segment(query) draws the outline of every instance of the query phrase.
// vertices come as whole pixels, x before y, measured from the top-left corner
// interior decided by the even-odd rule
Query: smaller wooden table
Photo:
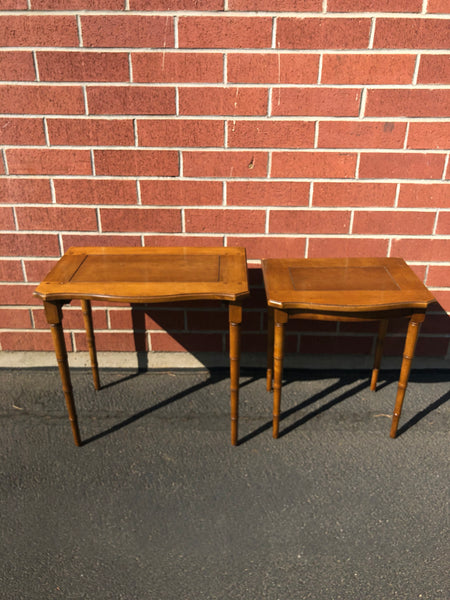
[[[248,293],[246,254],[244,248],[137,248],[75,247],[69,249],[33,293],[43,300],[47,320],[50,325],[75,444],[81,445],[62,324],[62,306],[74,299],[81,300],[95,388],[99,390],[100,386],[90,300],[99,300],[113,302],[148,303],[201,300],[221,300],[229,303],[231,419],[231,444],[237,445],[240,344],[240,326],[242,319],[241,301]]]
[[[340,258],[334,259],[268,259],[262,261],[264,280],[269,309],[267,389],[271,391],[273,378],[273,437],[278,438],[279,430],[284,334],[284,325],[292,318],[320,320],[353,321],[380,321],[370,389],[375,392],[382,354],[384,338],[387,330],[388,320],[395,317],[408,317],[409,321],[390,435],[395,438],[420,326],[424,320],[426,309],[436,299],[401,258]]]

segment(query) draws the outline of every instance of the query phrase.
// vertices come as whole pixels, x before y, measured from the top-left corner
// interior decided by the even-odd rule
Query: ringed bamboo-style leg
[[[242,320],[242,305],[229,303],[229,347],[230,369],[230,394],[231,416],[231,444],[236,447],[238,438],[239,386],[240,356],[240,328]]]
[[[274,345],[273,360],[274,368],[273,391],[273,438],[278,438],[279,432],[279,423],[281,399],[282,373],[283,369],[284,343],[284,325],[288,319],[288,314],[277,309],[274,312]]]
[[[404,398],[408,382],[412,361],[414,354],[420,328],[420,326],[424,319],[424,314],[413,314],[409,322],[405,343],[402,363],[399,380],[397,393],[390,433],[390,438],[395,438],[397,433],[398,424],[401,413]]]
[[[52,335],[55,348],[56,357],[61,379],[64,394],[74,441],[77,446],[81,446],[81,441],[75,407],[73,397],[73,391],[71,381],[66,348],[62,323],[62,302],[52,302],[44,301],[44,307],[47,320],[50,325]]]
[[[268,309],[267,341],[267,366],[266,383],[267,391],[272,391],[273,375],[274,351],[274,308],[269,306]]]
[[[96,390],[100,390],[100,384],[98,366],[96,349],[92,318],[91,302],[88,300],[81,300],[82,311],[86,334],[89,351],[91,367],[93,376],[94,386]]]
[[[371,391],[376,391],[376,387],[378,379],[379,372],[383,351],[384,340],[386,335],[388,324],[388,319],[384,319],[380,321],[378,335],[376,345],[375,355],[371,381],[370,387]]]

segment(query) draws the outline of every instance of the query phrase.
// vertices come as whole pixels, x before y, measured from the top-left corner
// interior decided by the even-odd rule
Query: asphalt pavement
[[[83,445],[78,449],[73,443],[57,369],[0,369],[1,478],[0,483],[1,523],[0,598],[10,600],[90,599],[161,600],[449,600],[449,578],[448,445],[450,370],[412,371],[397,439],[388,437],[398,372],[381,372],[379,392],[369,392],[369,372],[286,370],[279,440],[271,439],[271,395],[266,390],[263,370],[241,371],[239,446],[230,446],[228,371],[155,371],[101,370],[102,389],[95,393],[88,369],[71,371]]]

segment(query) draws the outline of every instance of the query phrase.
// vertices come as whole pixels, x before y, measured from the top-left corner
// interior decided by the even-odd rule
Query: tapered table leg
[[[284,325],[288,319],[288,314],[277,309],[274,312],[274,345],[273,360],[274,368],[273,391],[273,438],[278,438],[279,432],[279,423],[281,399],[281,393],[284,351]]]
[[[62,317],[61,302],[49,302],[45,301],[44,306],[47,320],[50,325],[52,335],[55,348],[56,357],[61,379],[64,394],[74,441],[77,446],[81,446],[81,441],[74,401],[66,348],[62,323]]]
[[[373,367],[370,387],[371,391],[375,391],[378,379],[379,372],[383,351],[384,340],[386,335],[388,324],[388,319],[384,319],[380,321],[375,353],[374,363]]]
[[[229,308],[229,336],[230,380],[230,393],[231,415],[231,444],[237,446],[238,434],[239,388],[240,356],[240,330],[242,319],[242,306],[230,303]]]
[[[408,382],[412,361],[414,354],[419,332],[421,323],[423,322],[425,315],[423,314],[413,314],[409,323],[405,344],[397,394],[390,432],[390,437],[395,439],[397,432],[398,424],[401,413],[404,398]]]
[[[266,383],[267,391],[272,391],[273,375],[274,347],[274,309],[269,306],[268,309],[267,341],[267,368]]]
[[[85,328],[88,347],[89,351],[91,367],[93,376],[94,386],[96,390],[100,390],[100,384],[98,366],[96,349],[92,318],[91,302],[88,300],[81,300],[82,311]]]

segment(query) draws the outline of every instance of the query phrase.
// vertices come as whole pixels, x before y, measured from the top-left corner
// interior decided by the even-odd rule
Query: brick
[[[388,241],[383,239],[357,238],[331,238],[313,238],[309,240],[308,253],[308,258],[353,257],[363,257],[386,256],[388,248]]]
[[[29,7],[28,6],[27,0],[0,0],[0,10],[25,10]]]
[[[427,7],[427,13],[439,13],[446,14],[450,12],[449,0],[428,0]]]
[[[176,82],[198,83],[202,82],[211,83],[223,81],[223,55],[216,53],[197,53],[193,52],[179,53],[162,52],[142,53],[131,53],[133,82],[161,82],[165,83]]]
[[[177,351],[200,352],[223,352],[222,334],[218,333],[194,333],[182,333],[171,335],[167,333],[160,333],[156,332],[151,334],[151,346],[153,351]]]
[[[431,49],[448,49],[448,21],[439,19],[413,19],[399,18],[393,19],[381,18],[376,20],[375,34],[373,48],[403,48],[414,49],[418,48]]]
[[[371,354],[373,346],[373,338],[370,336],[356,336],[314,335],[302,334],[300,338],[300,348],[299,353],[304,354]]]
[[[147,115],[156,114],[175,114],[175,89],[171,88],[131,87],[121,87],[95,86],[87,88],[88,109],[90,114],[121,115],[135,115],[143,114]]]
[[[45,278],[45,277],[55,265],[57,261],[56,259],[52,260],[24,260],[25,269],[26,277],[26,281],[30,283],[34,282],[37,284]]]
[[[132,120],[90,119],[78,119],[47,119],[47,125],[50,144],[53,146],[58,145],[91,146],[124,146],[128,145],[134,146],[135,142],[134,135],[134,129]]]
[[[315,182],[313,192],[313,206],[334,207],[357,207],[361,206],[374,207],[393,207],[395,202],[397,184],[387,183],[368,183],[353,182],[349,183],[345,182]]]
[[[267,170],[268,154],[264,152],[215,151],[205,152],[200,151],[196,152],[191,152],[187,151],[183,153],[183,174],[187,177],[223,177],[227,178],[238,177],[250,178],[255,177],[267,177]]]
[[[63,47],[78,46],[79,42],[78,37],[76,17],[67,15],[60,16],[54,15],[20,15],[7,16],[0,16],[0,38],[4,47],[9,47],[32,46],[38,47],[55,46]]]
[[[123,0],[30,0],[31,4],[31,9],[36,10],[123,10],[124,6]]]
[[[358,116],[360,103],[360,89],[314,88],[310,87],[301,89],[291,88],[281,88],[273,90],[272,101],[271,114],[276,116],[283,115],[318,116]]]
[[[417,184],[401,183],[398,201],[398,207],[429,208],[448,208],[449,204],[449,193],[447,184]]]
[[[394,239],[392,242],[391,256],[397,257],[401,257],[408,261],[422,262],[447,261],[450,254],[450,239]]]
[[[429,212],[369,211],[356,211],[354,215],[353,228],[353,233],[356,234],[421,235],[432,235],[434,225],[435,215]]]
[[[446,122],[427,122],[425,123],[411,123],[409,130],[407,147],[417,149],[446,149],[450,148],[450,123]]]
[[[98,234],[93,235],[65,234],[62,235],[62,251],[65,252],[72,246],[91,246],[95,247],[104,246],[129,247],[141,247],[141,240],[140,235],[114,235]]]
[[[97,175],[148,176],[152,175],[157,176],[175,176],[179,175],[178,154],[176,151],[129,150],[128,150],[94,150],[95,168]]]
[[[371,22],[368,18],[337,19],[329,18],[294,18],[280,17],[277,21],[277,30],[276,47],[283,49],[347,49],[368,48]]]
[[[34,331],[12,332],[4,331],[0,333],[0,342],[2,350],[7,351],[54,351],[54,347],[50,331]],[[65,335],[67,352],[72,350],[71,341],[69,335]]]
[[[19,233],[15,234],[2,234],[0,237],[0,255],[5,256],[16,256],[20,257],[29,256],[60,256],[58,237],[57,234],[24,234]]]
[[[97,221],[95,209],[87,208],[53,207],[17,207],[16,210],[18,225],[20,230],[36,230],[59,231],[64,230],[87,231],[97,231]]]
[[[129,333],[99,331],[95,337],[97,351],[111,351],[115,352],[134,351],[147,351],[146,334],[140,333],[133,335]],[[77,351],[87,351],[88,349],[86,337],[83,333],[74,333],[75,346]]]
[[[101,16],[97,15],[81,15],[81,23],[83,46],[88,47],[115,47],[146,48],[169,48],[174,46],[174,39],[173,18],[168,16],[114,15]]]
[[[63,324],[65,331],[69,330],[78,329],[85,330],[81,308],[77,306],[71,308],[63,308]],[[96,332],[100,329],[107,329],[106,311],[103,309],[94,309],[92,312],[94,331]],[[46,329],[48,326],[44,311],[39,309],[33,309],[33,318],[35,326],[35,329]]]
[[[415,356],[440,356],[445,357],[446,355],[448,344],[448,338],[426,337],[420,334],[415,351]],[[403,351],[405,339],[404,335],[399,337],[387,337],[384,346],[384,355],[388,356],[393,355],[401,356]]]
[[[38,70],[41,81],[109,81],[113,82],[128,81],[130,77],[129,70],[128,57],[127,53],[81,52],[69,52],[43,51],[36,53],[37,58]]]
[[[83,94],[81,86],[60,86],[54,87],[43,85],[21,85],[17,86],[9,85],[0,85],[0,109],[1,113],[24,114],[84,114],[85,109],[84,104]]]
[[[443,155],[420,153],[363,153],[361,156],[359,172],[360,178],[389,178],[412,179],[440,179],[442,176],[445,157]]]
[[[128,208],[124,209],[100,209],[100,215],[102,227],[102,231],[109,232],[162,232],[181,232],[181,215],[180,210],[172,209],[161,209],[143,208],[135,209]]]
[[[271,177],[278,177],[315,178],[353,178],[355,174],[356,162],[356,155],[348,153],[314,152],[274,152],[272,159],[272,168]]]
[[[86,150],[32,149],[11,149],[6,151],[9,172],[12,174],[32,174],[37,175],[42,174],[55,175],[59,174],[66,175],[88,175],[92,174],[90,152]]]
[[[450,116],[450,90],[434,90],[422,89],[418,90],[392,89],[374,89],[368,91],[365,116],[379,116],[383,117],[396,116],[419,117],[446,117]]]
[[[441,308],[445,311],[450,314],[450,291],[438,290],[434,290],[433,293]]]
[[[12,207],[0,207],[0,230],[15,230],[15,225],[14,220],[13,211]]]
[[[186,232],[206,233],[263,233],[265,226],[265,211],[228,210],[218,209],[205,210],[199,209],[186,209],[185,214],[185,220]]]
[[[450,320],[449,316],[443,312],[440,314],[430,314],[430,312],[427,313],[427,316],[421,328],[421,336],[428,333],[446,335],[450,335]],[[447,278],[449,274],[450,276],[450,273],[447,273]],[[449,281],[448,277],[446,281]]]
[[[51,195],[50,180],[46,179],[34,179],[12,178],[0,179],[0,203],[10,203],[14,204],[19,203],[51,203],[52,199]]]
[[[21,262],[17,260],[11,260],[7,261],[3,259],[0,263],[0,281],[6,282],[13,281],[23,281],[24,277]],[[1,212],[0,214],[0,220],[1,218]]]
[[[349,232],[350,218],[350,211],[325,211],[303,210],[270,210],[269,231],[271,234],[276,233],[290,233],[309,234],[332,233],[336,234]]]
[[[116,204],[137,204],[137,195],[136,182],[129,180],[78,179],[58,179],[54,180],[54,184],[56,200],[57,204],[87,204],[91,205]]]
[[[436,234],[441,235],[450,235],[450,212],[445,212],[441,211],[439,214],[437,223]],[[448,206],[450,209],[450,202]]]
[[[420,13],[422,9],[422,0],[328,0],[327,7],[327,12],[387,12],[391,13],[398,12],[405,12]]]
[[[155,10],[162,10],[167,11],[172,10],[209,11],[223,10],[224,4],[224,0],[130,0],[130,10],[150,11]]]
[[[277,2],[273,2],[272,0],[228,0],[228,10],[245,11],[267,11],[280,12],[284,11],[293,12],[321,12],[322,8],[322,0],[277,0]]]
[[[246,83],[309,84],[317,83],[319,62],[319,55],[295,54],[230,53],[227,58],[227,81],[233,83]]]
[[[222,205],[222,182],[208,181],[191,181],[175,180],[171,181],[163,180],[140,180],[141,198],[142,204],[147,205],[169,205],[180,206],[205,205]]]
[[[0,118],[0,144],[7,145],[46,145],[43,122],[43,119],[23,118]]]
[[[224,243],[224,237],[218,235],[214,236],[180,235],[175,236],[173,235],[168,236],[160,235],[149,235],[144,237],[144,246],[149,247],[169,247],[173,246],[178,247],[223,247]]]
[[[138,142],[138,146],[169,147],[196,147],[223,146],[224,142],[224,126],[222,121],[204,120],[188,120],[180,119],[178,120],[156,119],[150,120],[137,120]]]
[[[270,48],[272,41],[272,19],[268,17],[254,17],[250,18],[234,17],[210,16],[212,17],[180,17],[178,27],[180,48]]]
[[[31,328],[31,324],[30,311],[27,309],[14,309],[9,308],[5,309],[0,309],[0,328],[9,329],[27,329]]]
[[[321,83],[330,84],[412,84],[416,59],[415,55],[391,55],[375,54],[371,55],[357,54],[324,54],[323,61]]]
[[[430,265],[429,267],[427,279],[427,285],[433,287],[450,287],[450,266],[442,265]]]
[[[187,328],[189,332],[200,331],[217,331],[228,332],[228,311],[217,309],[215,310],[187,311]]]
[[[206,88],[194,87],[192,88],[179,88],[179,107],[181,115],[227,115],[231,116],[252,115],[267,115],[267,90],[260,88]]]
[[[332,121],[322,121],[319,125],[319,130],[318,147],[329,148],[402,148],[404,143],[406,128],[406,123],[390,122]]]
[[[0,52],[0,80],[8,81],[34,81],[36,77],[32,53],[29,51],[8,51],[4,52]]]
[[[168,329],[173,330],[184,330],[184,310],[180,309],[170,309],[166,310],[152,307],[132,310],[128,309],[109,310],[111,329],[140,330]]]
[[[32,305],[42,305],[42,301],[32,295],[36,287],[35,285],[22,284],[18,283],[13,284],[8,284],[0,285],[0,305],[8,306],[19,305],[23,305],[27,306]]]
[[[228,127],[228,147],[257,148],[310,148],[314,147],[315,124],[312,122],[305,122],[297,121],[293,122],[271,121],[229,121],[227,125]]]
[[[239,182],[235,181],[227,183],[227,205],[256,206],[308,206],[309,202],[309,192],[310,186],[309,182]]]
[[[420,85],[422,83],[437,84],[448,84],[450,77],[450,55],[422,55],[420,61],[418,77],[417,81]]]

